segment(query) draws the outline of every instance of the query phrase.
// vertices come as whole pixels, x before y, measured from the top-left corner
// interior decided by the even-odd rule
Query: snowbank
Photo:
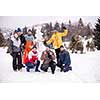
[[[12,57],[8,54],[6,52],[7,48],[3,49],[5,48],[0,48],[0,82],[76,82],[80,83],[81,81],[81,83],[86,82],[99,82],[100,80],[100,60],[99,62],[100,57],[99,54],[100,56],[100,51],[93,52],[89,52],[85,54],[71,54],[72,65],[73,71],[68,71],[70,72],[64,73],[62,71],[62,74],[59,70],[59,68],[56,69],[56,72],[53,76],[50,71],[49,69],[49,72],[45,73],[46,72],[37,73],[33,71],[29,72],[31,73],[26,72],[26,71],[23,67],[23,71],[21,72],[13,72],[12,67]]]

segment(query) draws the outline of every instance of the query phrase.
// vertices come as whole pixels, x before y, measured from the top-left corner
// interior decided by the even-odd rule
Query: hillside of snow
[[[86,82],[100,82],[100,51],[90,52],[85,53],[87,54],[70,54],[71,56],[72,63],[71,65],[73,70],[65,73],[64,72],[60,72],[58,67],[57,69],[56,67],[56,71],[54,75],[51,74],[50,69],[48,73],[42,72],[38,73],[37,71],[37,73],[33,71],[29,72],[31,73],[26,72],[25,68],[23,68],[22,72],[14,72],[12,69],[12,57],[8,54],[6,52],[7,48],[0,48],[0,82],[76,82],[80,83],[81,81],[81,83]]]

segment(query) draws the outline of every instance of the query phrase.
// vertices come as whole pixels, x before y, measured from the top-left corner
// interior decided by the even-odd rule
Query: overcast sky
[[[57,22],[55,21],[62,22],[68,22],[70,19],[73,23],[74,22],[78,21],[80,17],[82,18],[84,23],[86,23],[91,22],[93,26],[94,26],[97,20],[98,16],[0,16],[0,27],[5,27],[14,29],[18,27],[24,27],[26,25],[27,26],[31,26],[35,24],[38,24],[46,22]]]

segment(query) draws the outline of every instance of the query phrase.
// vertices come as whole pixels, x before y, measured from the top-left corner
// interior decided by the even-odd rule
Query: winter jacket
[[[32,48],[34,44],[34,39],[33,35],[30,35],[26,34],[25,36],[24,34],[26,42],[24,48],[23,63],[25,64],[27,62],[28,54],[32,49]]]
[[[30,51],[28,55],[28,58],[26,63],[29,62],[33,63],[34,64],[36,60],[37,62],[38,58],[38,52],[36,51]]]
[[[46,50],[42,52],[41,60],[43,60],[43,64],[48,64],[52,61],[55,60],[55,55],[54,54],[51,50],[47,51]]]
[[[57,32],[53,34],[49,41],[47,41],[47,44],[49,44],[53,43],[53,47],[56,49],[60,48],[60,47],[62,44],[62,37],[67,35],[68,34],[68,30],[64,30],[64,32],[62,33]]]
[[[25,46],[24,46],[27,52],[28,51],[29,52],[32,48],[34,44],[33,45],[34,39],[33,35],[29,35],[27,34],[25,35],[25,39],[26,43],[25,41]]]
[[[25,38],[23,34],[20,35],[21,44],[25,44],[26,42]]]
[[[59,60],[60,60],[62,64],[69,65],[71,64],[70,56],[68,51],[65,50],[59,53]]]
[[[10,53],[16,52],[20,52],[21,50],[21,42],[19,38],[17,39],[13,37],[11,39],[11,49]]]
[[[28,35],[27,33],[26,35],[24,35],[26,41],[32,41],[33,43],[34,39],[34,38],[32,34]]]

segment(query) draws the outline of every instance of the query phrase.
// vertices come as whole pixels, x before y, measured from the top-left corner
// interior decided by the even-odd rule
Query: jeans
[[[17,71],[15,70],[19,69],[18,70],[22,69],[22,61],[21,52],[14,52],[12,53],[13,61],[13,70]]]
[[[37,71],[39,67],[40,63],[40,62],[41,61],[37,60],[36,64],[30,63],[32,62],[27,62],[25,65],[28,67],[26,68],[29,73],[30,69],[34,69],[35,67],[35,71]]]

